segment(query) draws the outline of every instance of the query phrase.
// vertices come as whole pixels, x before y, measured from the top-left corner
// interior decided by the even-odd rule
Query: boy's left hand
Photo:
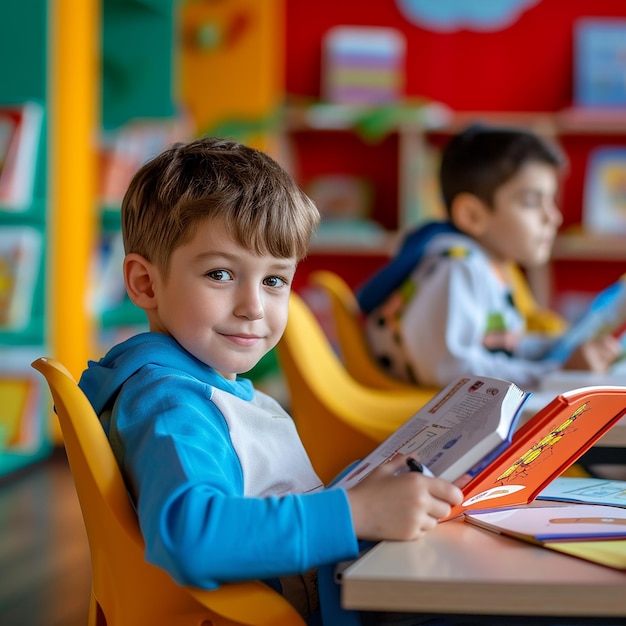
[[[594,339],[588,340],[576,349],[565,363],[562,369],[575,370],[588,370],[593,372],[602,373],[606,372],[609,368],[621,354],[622,348],[620,341],[612,335],[606,335]]]

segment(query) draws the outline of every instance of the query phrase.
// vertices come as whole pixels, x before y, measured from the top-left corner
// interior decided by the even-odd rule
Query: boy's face
[[[259,256],[237,244],[227,232],[222,219],[201,221],[192,240],[178,247],[171,256],[169,273],[165,281],[157,270],[154,274],[153,285],[156,307],[148,313],[150,330],[171,335],[189,352],[228,378],[233,379],[236,374],[248,371],[270,350],[277,344],[284,331],[287,320],[289,294],[297,263],[293,258],[284,259],[266,255]]]
[[[497,189],[494,195],[493,207],[489,208],[484,231],[477,239],[493,256],[497,261],[506,262],[513,261],[524,266],[531,266],[543,264],[549,260],[557,231],[562,221],[562,216],[556,204],[558,189],[558,179],[556,170],[552,166],[539,162],[532,162],[527,164],[512,178]]]

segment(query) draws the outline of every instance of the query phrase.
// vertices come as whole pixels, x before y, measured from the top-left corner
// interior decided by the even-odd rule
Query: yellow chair
[[[359,307],[355,296],[349,285],[336,273],[325,270],[319,270],[311,273],[309,277],[309,284],[318,287],[325,293],[329,300],[342,360],[349,373],[359,382],[367,386],[382,389],[401,389],[407,390],[416,387],[395,379],[387,374],[380,367],[369,350],[362,325]]]
[[[62,430],[66,450],[81,508],[89,542],[92,567],[92,585],[88,621],[88,626],[233,626],[238,625],[263,626],[304,626],[305,622],[284,598],[259,581],[228,584],[211,591],[178,585],[164,570],[148,563],[144,558],[144,541],[120,471],[104,431],[91,405],[68,371],[54,359],[41,357],[32,364],[46,379],[50,388]]]
[[[360,310],[355,296],[349,285],[336,273],[326,270],[319,270],[311,273],[309,277],[310,284],[321,289],[325,293],[329,300],[342,360],[353,377],[364,385],[384,389],[404,389],[414,386],[391,377],[379,366],[369,350],[363,329]],[[557,333],[565,329],[566,321],[555,312],[539,307],[523,273],[518,266],[511,264],[510,273],[515,304],[525,318],[527,331]]]
[[[514,302],[516,307],[524,317],[526,321],[526,330],[530,332],[551,333],[559,334],[565,330],[568,324],[566,320],[557,313],[546,308],[540,307],[535,298],[525,276],[520,267],[511,262],[509,272]]]
[[[277,354],[288,388],[291,412],[306,450],[316,471],[326,484],[349,464],[367,454],[394,431],[433,396],[434,390],[411,387],[407,389],[379,389],[363,386],[352,377],[336,354],[313,313],[299,295],[292,291],[289,308],[289,318],[285,332],[277,347]]]

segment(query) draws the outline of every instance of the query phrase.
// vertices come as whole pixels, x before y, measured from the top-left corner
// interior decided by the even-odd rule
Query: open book
[[[589,477],[558,477],[538,494],[537,501],[545,500],[549,501],[591,504],[614,506],[626,508],[626,481],[620,480],[612,480]]]
[[[626,510],[610,506],[586,504],[549,505],[538,507],[532,506],[520,508],[467,512],[464,517],[467,522],[490,531],[509,536],[556,551],[617,569],[626,570]]]
[[[521,425],[521,410],[529,394],[522,391],[512,383],[494,378],[473,376],[460,378],[443,389],[401,427],[338,481],[336,485],[348,488],[359,482],[376,467],[399,454],[409,454],[429,468],[434,475],[455,482],[463,491],[465,498],[460,505],[453,507],[449,517],[455,516],[468,509],[489,507],[514,506],[532,501],[542,489],[578,459],[600,437],[626,413],[626,387],[586,387],[559,395]]]
[[[586,341],[605,334],[614,334],[621,339],[623,346],[626,341],[625,327],[626,323],[626,274],[603,290],[594,298],[589,307],[582,317],[569,328],[556,342],[545,358],[565,362],[573,351]]]
[[[626,509],[604,505],[582,504],[559,505],[554,503],[550,505],[477,511],[465,513],[465,521],[491,531],[538,543],[543,542],[603,539],[626,539]]]

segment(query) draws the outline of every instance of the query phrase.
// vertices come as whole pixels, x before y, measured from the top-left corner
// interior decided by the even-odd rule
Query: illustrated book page
[[[465,497],[462,503],[453,507],[446,519],[456,516],[469,509],[511,507],[531,502],[551,482],[560,475],[626,414],[626,387],[616,386],[585,387],[558,395],[520,426],[520,416],[528,394],[509,382],[488,377],[470,377],[459,379],[442,390],[400,428],[336,482],[335,486],[351,488],[377,467],[398,455],[410,455],[427,467],[433,475],[455,482],[462,490]]]
[[[626,481],[597,478],[577,477],[558,477],[539,493],[536,499],[541,500],[567,502],[574,502],[626,507]]]
[[[461,505],[453,507],[450,516],[454,516],[468,509],[514,506],[531,502],[551,482],[559,476],[583,454],[606,432],[626,414],[626,387],[599,386],[583,388],[560,394],[522,425],[514,434],[511,444],[501,455],[463,487],[465,498]]]
[[[624,333],[626,322],[626,275],[621,278],[599,293],[591,303],[588,309],[556,342],[545,358],[565,362],[575,349],[586,341],[607,334],[615,334],[625,343]]]
[[[507,444],[513,433],[523,405],[529,395],[510,382],[488,377],[464,377],[456,380],[437,394],[421,409],[400,428],[358,464],[336,484],[348,488],[359,482],[376,467],[399,454],[405,455],[409,454],[422,463],[435,475],[451,481],[457,480],[473,469],[482,467]]]

